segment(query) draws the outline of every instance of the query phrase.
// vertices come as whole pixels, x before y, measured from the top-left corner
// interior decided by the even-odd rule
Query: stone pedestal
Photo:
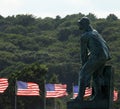
[[[104,96],[106,96],[102,99],[100,99],[96,101],[97,100],[87,101],[79,102],[74,100],[72,101],[67,102],[67,109],[114,109],[112,108],[113,104],[113,80],[114,72],[112,67],[110,66],[105,66],[103,73],[104,79],[104,86],[102,86]]]
[[[68,102],[67,105],[67,109],[109,109],[108,106],[109,105],[107,100],[100,100],[98,101],[85,101],[81,103],[77,102]]]

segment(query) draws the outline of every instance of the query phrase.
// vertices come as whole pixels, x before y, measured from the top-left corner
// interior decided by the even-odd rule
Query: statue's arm
[[[81,43],[80,46],[81,44],[80,48],[81,46],[81,55],[82,65],[84,65],[88,59],[88,55],[87,42],[88,42],[86,37],[81,37],[81,41],[80,39]]]

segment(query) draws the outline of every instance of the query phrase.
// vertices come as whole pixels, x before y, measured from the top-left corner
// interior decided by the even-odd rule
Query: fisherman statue
[[[101,84],[103,83],[103,79],[102,74],[105,64],[110,58],[109,48],[106,42],[98,32],[94,29],[92,27],[90,24],[90,20],[86,17],[84,17],[78,21],[79,27],[83,34],[81,36],[80,40],[81,54],[82,66],[81,70],[79,74],[79,82],[78,80],[79,88],[78,95],[76,99],[77,101],[78,99],[81,103],[83,100],[83,98],[85,91],[86,88],[90,83],[91,78],[93,77],[94,89],[94,97],[91,99],[98,99],[102,97],[101,94]]]
[[[92,78],[92,87],[93,91],[92,95],[89,100],[92,101],[96,101],[94,102],[101,100],[106,96],[103,91],[102,86],[105,86],[105,75],[103,74],[105,69],[105,65],[107,61],[111,59],[110,52],[109,53],[109,48],[106,42],[100,34],[91,26],[90,21],[88,17],[82,17],[78,22],[79,28],[82,34],[80,38],[80,42],[81,52],[80,50],[81,56],[82,66],[80,71],[79,74],[78,85],[79,87],[78,92],[78,96],[71,102],[76,102],[82,104],[83,106],[84,102],[84,96],[86,87],[90,87],[89,86]],[[75,109],[77,109],[76,107]],[[79,109],[81,109],[80,107]]]

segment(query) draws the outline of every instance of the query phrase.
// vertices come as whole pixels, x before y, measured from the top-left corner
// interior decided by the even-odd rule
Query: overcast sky
[[[66,17],[64,16],[68,15],[81,13],[86,15],[90,13],[92,13],[96,15],[96,17],[101,18],[105,18],[110,14],[115,14],[119,19],[120,17],[120,0],[0,0],[0,15],[4,16],[5,17],[20,14],[31,14],[37,17],[43,17],[41,18],[48,17],[53,17],[53,18],[57,16],[58,15],[62,17]]]

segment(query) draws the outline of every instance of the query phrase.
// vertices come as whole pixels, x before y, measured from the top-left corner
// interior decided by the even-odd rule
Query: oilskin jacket
[[[106,61],[110,59],[111,59],[110,53],[109,52],[109,48],[107,44],[106,43],[106,42],[102,37],[96,30],[92,30],[92,31],[85,32],[84,35],[83,33],[80,39],[81,43],[81,55],[82,65],[84,65],[88,59],[97,60],[106,60]]]

